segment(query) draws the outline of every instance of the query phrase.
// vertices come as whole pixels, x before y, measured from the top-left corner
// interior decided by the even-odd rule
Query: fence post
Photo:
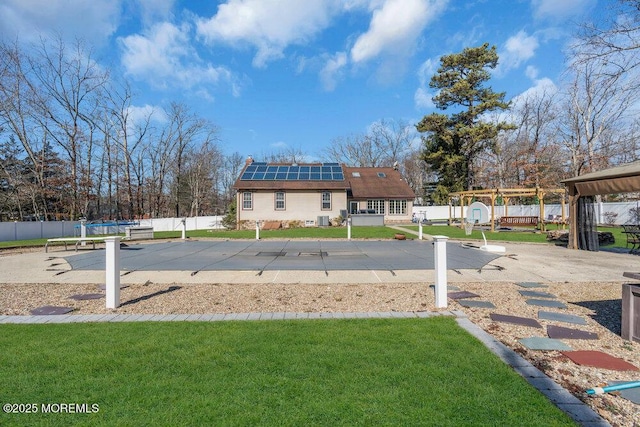
[[[347,236],[348,240],[351,240],[351,224],[352,220],[351,217],[348,217],[347,220]]]

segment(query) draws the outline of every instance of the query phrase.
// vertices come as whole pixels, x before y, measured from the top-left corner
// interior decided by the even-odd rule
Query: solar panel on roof
[[[273,180],[296,181],[342,181],[344,178],[342,167],[337,163],[325,163],[321,165],[309,165],[305,166],[293,165],[269,165],[263,162],[254,162],[245,169],[241,176],[240,180]]]

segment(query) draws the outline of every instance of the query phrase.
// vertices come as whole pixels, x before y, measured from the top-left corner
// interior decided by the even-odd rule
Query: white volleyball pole
[[[435,304],[436,308],[447,308],[447,270],[446,249],[446,245],[448,238],[447,236],[433,236],[435,249],[434,253],[435,269]]]
[[[114,309],[120,306],[120,236],[105,237],[106,247],[106,308]]]

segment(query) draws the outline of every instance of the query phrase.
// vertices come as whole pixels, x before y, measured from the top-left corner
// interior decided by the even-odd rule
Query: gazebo
[[[488,198],[491,200],[490,209],[491,217],[490,221],[491,231],[495,231],[495,203],[497,198],[501,197],[504,203],[505,209],[505,216],[508,216],[508,203],[511,197],[537,197],[540,204],[540,208],[538,224],[545,224],[544,199],[548,194],[557,194],[561,196],[561,219],[563,224],[565,221],[565,206],[564,199],[565,189],[544,189],[537,187],[535,188],[505,188],[478,190],[473,190],[449,193],[449,223],[451,223],[453,202],[455,200],[459,201],[461,207],[468,207],[475,198]],[[464,215],[461,208],[461,216],[460,221],[462,224]]]
[[[569,196],[569,214],[570,220],[568,248],[575,249],[593,250],[597,251],[599,247],[596,226],[594,203],[594,196],[599,195],[635,192],[640,191],[640,161],[635,162],[571,178],[561,181],[566,186]]]

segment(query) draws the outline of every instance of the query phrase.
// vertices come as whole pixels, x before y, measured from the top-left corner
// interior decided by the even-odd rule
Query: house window
[[[407,211],[407,201],[405,200],[389,200],[389,214],[392,215],[406,215]]]
[[[277,191],[279,192],[275,192],[275,210],[285,210],[285,192],[281,191]]]
[[[252,193],[250,192],[243,192],[243,198],[242,209],[245,210],[252,210],[253,206],[253,200]]]
[[[322,193],[322,198],[321,209],[324,210],[331,210],[331,192],[327,191],[323,192]]]
[[[374,210],[376,214],[383,214],[385,213],[384,204],[384,200],[380,199],[376,199],[372,200],[368,200],[367,203],[367,209],[370,210]]]

